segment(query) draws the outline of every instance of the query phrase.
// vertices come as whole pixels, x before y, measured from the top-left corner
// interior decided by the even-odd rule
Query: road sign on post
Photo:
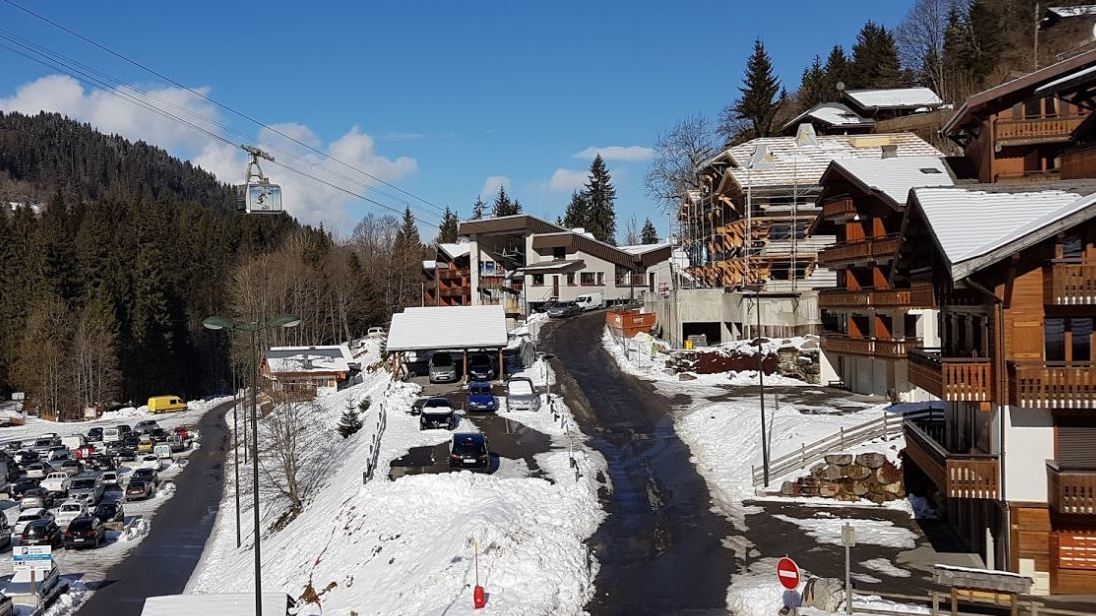
[[[801,579],[800,571],[796,563],[791,559],[787,557],[783,557],[778,561],[777,568],[777,572],[778,580],[783,587],[788,590],[795,590],[799,587]]]
[[[53,567],[52,550],[51,546],[46,545],[40,546],[15,546],[12,551],[13,567],[16,572],[23,571],[42,573],[49,573]]]

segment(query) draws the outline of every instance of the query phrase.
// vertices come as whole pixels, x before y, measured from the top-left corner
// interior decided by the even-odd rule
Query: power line
[[[142,98],[127,91],[127,89],[152,99],[163,100],[150,93],[131,86],[125,86],[126,89],[108,83],[45,52],[34,48],[38,46],[0,29],[0,38],[8,41],[22,48],[18,49],[0,41],[0,47],[53,70],[59,71],[145,109],[163,116],[233,147],[240,147],[240,145],[206,128],[159,107]],[[270,161],[280,167],[298,174],[399,215],[405,214],[399,210],[365,195],[353,191],[288,164]],[[190,115],[236,134],[247,136],[232,128],[223,126],[215,121],[189,110],[181,108]],[[435,226],[441,222],[412,214],[412,218],[417,222],[423,222]],[[100,74],[109,79],[114,79],[87,66],[88,71]],[[71,61],[73,65],[84,66],[77,62]],[[162,101],[168,104],[177,107],[168,101]],[[59,54],[54,55],[65,58]]]
[[[444,212],[443,208],[396,185],[382,179],[328,154],[243,112],[191,88],[148,66],[73,30],[62,24],[10,0],[0,0],[13,7],[57,28],[126,62],[189,92],[194,95],[253,123],[319,155],[333,161],[435,209]]]

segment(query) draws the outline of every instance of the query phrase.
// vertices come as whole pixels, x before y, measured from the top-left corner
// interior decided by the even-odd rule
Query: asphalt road
[[[102,582],[93,585],[94,594],[78,612],[78,616],[139,616],[146,597],[182,593],[201,556],[214,522],[222,492],[223,467],[229,440],[224,414],[232,406],[229,402],[215,408],[204,415],[198,424],[201,435],[201,447],[190,456],[188,466],[176,479],[176,492],[170,500],[157,510],[151,521],[151,530],[126,559],[110,568]]]
[[[699,614],[726,614],[726,593],[734,567],[732,552],[723,546],[723,540],[734,532],[730,522],[712,511],[712,503],[706,483],[689,461],[690,451],[674,432],[670,401],[656,394],[650,385],[621,372],[600,343],[605,314],[598,312],[551,324],[542,334],[542,348],[556,355],[552,365],[562,383],[564,395],[593,446],[606,457],[613,490],[601,495],[609,516],[590,541],[601,568],[595,581],[596,595],[586,609],[596,615]]]

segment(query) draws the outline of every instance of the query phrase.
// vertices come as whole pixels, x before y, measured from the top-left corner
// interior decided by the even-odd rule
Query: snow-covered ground
[[[569,410],[557,401],[558,420],[545,407],[538,413],[499,413],[509,419],[552,436],[553,449],[534,458],[545,477],[530,477],[522,462],[503,459],[499,471],[489,475],[466,472],[408,475],[394,481],[387,479],[390,462],[412,448],[449,442],[452,433],[446,430],[419,430],[418,417],[410,415],[411,404],[421,390],[416,384],[390,383],[386,371],[367,375],[364,382],[320,399],[309,447],[330,446],[324,482],[309,496],[300,515],[277,532],[269,527],[281,512],[273,506],[263,511],[262,549],[264,589],[311,599],[303,614],[472,614],[477,545],[479,581],[488,594],[488,613],[577,615],[592,594],[596,564],[591,561],[584,542],[595,531],[604,515],[597,497],[597,472],[605,467],[603,458],[581,446],[581,434],[574,434],[577,478],[566,445],[574,429]],[[202,559],[186,592],[247,592],[253,587],[250,512],[244,513],[244,547],[235,547],[232,485],[228,482],[218,518]],[[374,402],[364,418],[364,429],[344,441],[334,430],[348,400],[358,400],[368,394]],[[387,418],[373,481],[362,483],[374,427],[383,408]],[[539,362],[524,373],[542,383],[546,368]],[[462,420],[456,431],[475,430],[471,422]]]

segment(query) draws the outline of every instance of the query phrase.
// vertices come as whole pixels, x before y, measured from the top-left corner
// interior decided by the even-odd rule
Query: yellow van
[[[150,413],[155,413],[182,411],[187,409],[187,404],[183,399],[177,396],[172,396],[157,396],[148,398],[148,408]]]

